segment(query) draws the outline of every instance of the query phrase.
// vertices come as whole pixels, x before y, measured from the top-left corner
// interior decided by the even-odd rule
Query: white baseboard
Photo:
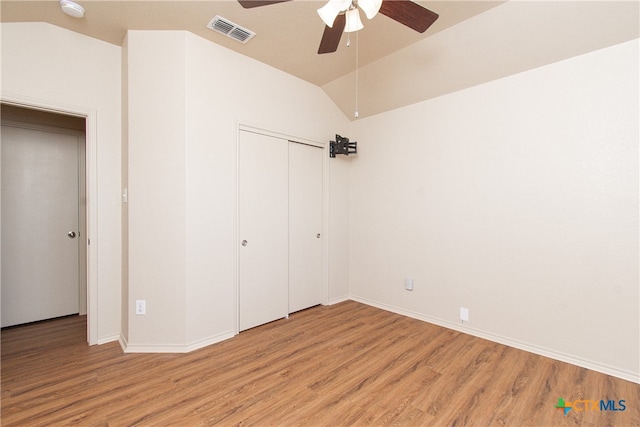
[[[128,344],[126,339],[122,333],[119,336],[118,341],[124,353],[125,352],[126,354],[126,351]]]
[[[346,301],[350,300],[349,296],[344,296],[342,297],[336,298],[328,300],[324,305],[328,306],[333,305]]]
[[[101,338],[98,339],[97,344],[100,345],[108,343],[115,341],[117,341],[120,339],[120,335],[116,334],[117,335],[113,335]]]
[[[375,301],[355,296],[350,296],[351,300],[402,315],[420,320],[477,337],[485,339],[515,348],[588,369],[640,384],[640,373],[629,371],[592,361],[584,359],[560,352],[484,331],[462,326],[456,323],[432,317]]]
[[[119,341],[125,353],[187,353],[226,340],[235,336],[235,333],[233,331],[223,333],[190,343],[185,345],[171,344],[159,345],[155,344],[149,345],[142,344],[134,345],[128,343],[124,336],[120,336]]]

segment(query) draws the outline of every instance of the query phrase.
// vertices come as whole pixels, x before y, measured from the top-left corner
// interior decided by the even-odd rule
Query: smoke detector
[[[84,8],[78,4],[70,0],[61,0],[60,3],[62,9],[64,13],[75,18],[82,18],[85,12]]]

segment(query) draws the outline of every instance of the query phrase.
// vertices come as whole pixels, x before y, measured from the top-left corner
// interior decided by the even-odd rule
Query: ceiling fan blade
[[[344,28],[346,24],[346,19],[344,14],[339,14],[336,18],[334,22],[333,27],[325,26],[324,32],[322,37],[318,51],[318,54],[331,53],[336,51],[338,47]]]
[[[423,33],[438,19],[439,15],[409,0],[384,0],[379,12],[400,23],[413,29],[418,32]]]
[[[247,8],[251,8],[263,6],[280,3],[289,1],[291,0],[238,0],[238,2],[242,7]]]

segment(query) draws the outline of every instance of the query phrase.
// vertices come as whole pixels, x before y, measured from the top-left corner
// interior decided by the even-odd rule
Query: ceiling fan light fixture
[[[369,20],[373,18],[380,10],[382,4],[382,0],[358,0],[358,7],[362,9]]]
[[[359,9],[354,7],[346,12],[346,23],[345,27],[344,32],[355,32],[360,30],[364,27],[362,22],[360,18]]]
[[[323,21],[327,26],[332,27],[335,20],[338,15],[349,8],[351,4],[351,0],[330,0],[323,7],[317,10],[319,15]]]

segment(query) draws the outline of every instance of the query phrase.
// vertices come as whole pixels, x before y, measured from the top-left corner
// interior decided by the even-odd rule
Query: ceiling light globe
[[[361,30],[364,27],[360,18],[359,11],[357,8],[347,11],[346,16],[346,23],[345,27],[344,32],[353,32]]]
[[[338,14],[345,11],[349,8],[351,4],[351,0],[330,0],[323,7],[317,10],[319,15],[323,21],[327,26],[332,27],[335,20]]]
[[[368,19],[372,19],[379,11],[382,4],[382,0],[359,0],[357,6],[363,10]]]

